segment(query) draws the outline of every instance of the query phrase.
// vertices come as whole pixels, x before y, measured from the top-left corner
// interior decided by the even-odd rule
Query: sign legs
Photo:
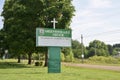
[[[61,71],[61,57],[60,59],[61,48],[59,47],[48,47],[48,73],[60,73]]]

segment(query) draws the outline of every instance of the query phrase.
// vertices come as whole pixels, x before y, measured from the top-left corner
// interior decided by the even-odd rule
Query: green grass
[[[87,64],[93,64],[98,65],[102,65],[115,66],[120,66],[120,58],[115,58],[108,56],[110,57],[98,56],[94,56],[92,57],[88,58],[90,59],[84,59],[84,63]],[[82,59],[74,59],[76,60],[72,63],[80,63],[81,64],[82,63]]]
[[[76,67],[62,66],[62,72],[60,73],[47,73],[47,68],[41,67],[29,66],[24,64],[20,64],[13,62],[6,62],[0,61],[0,80],[120,80],[120,72],[116,71],[101,70],[97,69],[80,68]]]

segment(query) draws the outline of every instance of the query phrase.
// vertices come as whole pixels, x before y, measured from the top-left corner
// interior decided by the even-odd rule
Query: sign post
[[[36,31],[36,45],[37,47],[41,46],[45,46],[43,47],[47,46],[48,48],[48,73],[60,73],[61,71],[61,64],[60,60],[61,61],[60,59],[61,47],[70,47],[71,45],[71,30],[60,29],[56,29],[42,28],[37,28]]]
[[[48,73],[60,73],[61,71],[61,65],[60,61],[61,61],[60,59],[61,47],[70,47],[71,45],[71,30],[59,29],[55,29],[41,28],[37,28],[36,31],[36,46],[47,46],[48,48]]]
[[[61,48],[59,47],[48,47],[48,73],[60,73],[61,71],[61,57],[60,59]]]
[[[71,45],[71,30],[59,29],[55,29],[55,24],[56,23],[58,22],[55,20],[55,17],[52,22],[51,20],[52,24],[53,22],[53,27],[54,29],[44,28],[37,28],[36,31],[36,46],[47,46],[48,48],[48,73],[60,73],[61,71],[61,60],[60,56],[61,52],[61,47],[70,47]]]
[[[61,67],[60,58],[61,48],[59,47],[50,46],[49,48],[48,46],[48,73],[60,73],[61,71]],[[55,29],[55,24],[58,23],[55,19],[54,17],[53,21],[51,21],[53,24],[53,29]]]

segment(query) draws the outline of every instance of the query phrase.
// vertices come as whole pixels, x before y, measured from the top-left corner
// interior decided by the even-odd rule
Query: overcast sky
[[[87,46],[89,43],[90,42],[96,39],[104,42],[107,44],[111,44],[111,45],[113,44],[120,43],[120,0],[73,0],[73,5],[74,5],[76,10],[75,15],[72,20],[71,27],[73,31],[72,36],[72,38],[77,40],[80,41],[81,35],[82,34],[83,36],[84,44]],[[0,13],[2,12],[2,8],[3,6],[4,0],[0,0]],[[3,26],[2,17],[0,17],[0,30]]]
[[[4,0],[0,0],[0,15],[1,15],[2,10],[4,2]],[[4,19],[0,16],[0,30],[3,26],[3,24],[2,19]]]
[[[111,44],[111,45],[116,43],[120,43],[120,0],[73,0],[73,5],[74,5],[76,10],[75,15],[73,18],[71,25],[71,27],[73,30],[73,39],[76,39],[80,41],[81,34],[83,35],[84,39],[84,44],[87,45],[88,45],[89,42],[95,40],[95,39],[103,41],[107,44]]]

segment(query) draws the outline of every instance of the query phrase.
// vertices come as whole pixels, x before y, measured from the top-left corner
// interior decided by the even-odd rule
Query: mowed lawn
[[[62,68],[61,73],[47,73],[47,68],[41,67],[30,66],[22,64],[18,64],[13,62],[10,63],[6,62],[8,63],[4,62],[5,63],[0,62],[0,80],[120,80],[120,72],[118,71],[116,71],[102,70],[96,69],[82,68],[76,67],[62,66]]]

